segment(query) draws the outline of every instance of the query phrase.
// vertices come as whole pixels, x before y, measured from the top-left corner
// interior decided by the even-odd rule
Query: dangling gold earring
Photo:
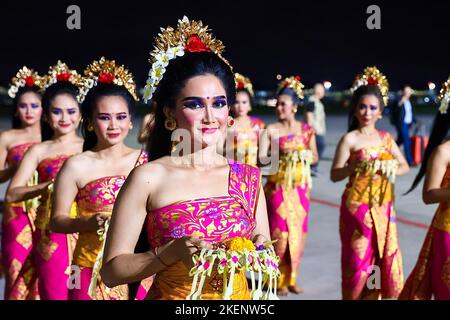
[[[294,114],[296,114],[298,110],[299,109],[295,108],[293,110]]]
[[[133,129],[133,125],[134,124],[130,123],[129,128],[131,131]]]
[[[382,119],[384,117],[381,115],[377,118]]]
[[[228,127],[232,127],[233,126],[235,121],[234,121],[233,117],[229,116],[227,120],[227,125]]]
[[[167,118],[164,123],[165,128],[170,131],[171,131],[175,130],[177,126],[176,121],[172,118]]]
[[[92,124],[89,124],[87,128],[87,131],[92,132],[94,131],[94,128]]]

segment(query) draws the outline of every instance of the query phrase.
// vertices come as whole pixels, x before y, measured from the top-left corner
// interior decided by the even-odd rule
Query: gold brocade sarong
[[[146,300],[185,300],[188,295],[190,294],[192,286],[192,277],[189,276],[189,271],[181,261],[178,262],[159,272],[155,278]],[[217,273],[214,267],[211,277],[207,277],[204,284],[201,297],[202,300],[222,300],[223,284],[222,275]],[[244,271],[234,275],[232,300],[250,300],[250,293]]]

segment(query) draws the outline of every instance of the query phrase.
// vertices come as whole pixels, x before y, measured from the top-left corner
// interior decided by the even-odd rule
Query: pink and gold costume
[[[99,213],[111,215],[116,198],[127,176],[118,175],[99,178],[89,182],[79,190],[76,199],[78,213],[78,217],[89,217]],[[100,239],[98,234],[93,232],[84,232],[79,234],[78,239],[73,256],[73,264],[79,267],[81,274],[80,288],[75,288],[70,290],[69,295],[70,300],[91,300],[88,291],[90,285],[93,272],[93,267],[96,261],[98,255],[102,248],[103,243]],[[96,300],[128,300],[128,285],[117,286],[111,289],[107,287],[99,280],[96,290]],[[135,166],[138,166],[148,162],[148,155],[146,151],[141,151]]]
[[[34,228],[34,216],[32,211],[26,209],[25,201],[15,203],[5,203],[2,228],[2,263],[6,274],[5,295],[5,300],[10,300],[39,299],[35,271],[31,263],[30,254],[33,246],[32,237],[32,231]],[[37,142],[30,142],[17,145],[10,148],[7,155],[7,162],[9,167],[15,166],[20,162],[28,148]]]
[[[310,186],[306,183],[302,184],[303,176],[305,174],[304,165],[301,161],[295,161],[292,156],[300,150],[307,150],[311,139],[315,133],[313,128],[306,123],[302,123],[301,133],[278,137],[278,144],[280,152],[280,159],[278,171],[269,177],[264,189],[266,196],[269,221],[272,240],[278,240],[274,244],[275,252],[281,258],[279,267],[281,275],[278,281],[278,287],[281,288],[295,285],[299,266],[302,258],[308,227],[309,202]]]
[[[39,206],[37,209],[37,215],[35,223],[36,229],[33,233],[33,241],[36,245],[33,248],[33,260],[36,268],[39,281],[39,293],[42,300],[68,300],[68,281],[70,273],[70,266],[77,235],[73,234],[68,235],[60,233],[54,233],[49,230],[49,223],[51,211],[51,206],[52,192],[50,187],[41,197]],[[39,176],[39,183],[53,181],[64,163],[71,156],[67,155],[60,155],[48,158],[41,161],[37,168]],[[71,212],[71,218],[75,217],[76,213],[76,208],[73,204]]]
[[[408,278],[399,299],[412,299],[429,300],[433,295],[435,300],[450,300],[450,200],[440,203],[427,234],[416,264],[412,272]],[[450,188],[450,167],[448,167],[441,184],[442,188]]]
[[[148,212],[146,223],[148,234],[148,240],[151,248],[155,248],[163,245],[173,239],[191,235],[210,242],[221,242],[238,236],[249,239],[255,226],[255,214],[260,182],[260,170],[252,166],[230,161],[229,166],[229,174],[228,195],[181,201]],[[155,275],[147,299],[174,300],[186,299],[191,290],[192,279],[189,275],[189,271],[182,262],[178,261]],[[222,276],[213,271],[204,283],[202,298],[206,300],[221,299],[221,294],[223,289]],[[238,300],[251,298],[244,272],[235,275],[231,299]]]
[[[343,299],[366,299],[397,298],[403,288],[403,275],[402,258],[398,242],[396,220],[396,215],[394,209],[394,193],[391,185],[384,176],[377,173],[372,177],[364,172],[358,174],[354,172],[351,176],[342,197],[340,212],[341,261],[342,281],[342,293]],[[391,150],[393,143],[393,139],[389,133],[382,131],[378,131],[383,145],[364,148],[353,151],[350,156],[350,162],[373,161],[383,154],[392,154]],[[372,273],[372,266],[377,266],[381,277],[380,286],[368,285],[368,280]]]
[[[234,160],[244,163],[256,166],[257,165],[258,145],[259,135],[261,131],[265,127],[265,123],[260,119],[256,117],[250,116],[251,128],[246,128],[234,129],[233,131],[234,145],[233,143]]]

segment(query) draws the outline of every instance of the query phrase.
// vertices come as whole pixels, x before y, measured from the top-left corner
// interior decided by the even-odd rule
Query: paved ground
[[[340,299],[340,243],[338,231],[339,204],[341,195],[344,188],[345,182],[333,183],[329,180],[329,171],[337,142],[346,130],[346,118],[339,116],[328,117],[327,146],[325,152],[325,160],[321,162],[319,167],[320,175],[313,180],[312,201],[311,205],[309,225],[309,234],[307,239],[303,261],[299,273],[299,282],[306,292],[301,295],[289,295],[285,299]],[[407,176],[398,178],[396,188],[396,208],[398,216],[398,223],[399,241],[403,256],[405,276],[409,274],[414,265],[426,232],[426,227],[430,222],[436,209],[435,205],[425,206],[421,199],[421,186],[407,196],[401,196],[409,187],[418,169],[414,167]],[[387,120],[383,119],[379,124],[379,128],[395,133]],[[138,146],[135,139],[136,132],[128,138],[129,145]],[[3,198],[6,187],[3,183],[0,187],[0,199]],[[4,282],[0,279],[0,299],[2,299]],[[422,117],[430,129],[431,117]],[[7,128],[5,122],[0,121],[0,129]],[[275,120],[271,117],[265,117],[269,123]]]

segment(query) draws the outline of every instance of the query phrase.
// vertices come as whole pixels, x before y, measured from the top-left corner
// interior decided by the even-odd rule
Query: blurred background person
[[[322,159],[323,153],[325,149],[326,119],[325,109],[321,100],[325,97],[325,89],[322,83],[316,83],[313,89],[313,94],[309,98],[308,102],[305,107],[305,119],[308,124],[313,127],[316,133],[316,141],[319,160]],[[311,169],[312,171],[312,175],[317,175],[318,171],[318,161],[316,164],[312,165]]]
[[[410,99],[414,91],[409,85],[404,85],[401,95],[399,99],[394,101],[391,108],[391,120],[397,131],[397,140],[396,142],[398,146],[403,145],[405,157],[407,161],[410,166],[414,165],[412,157],[411,148],[411,142],[410,131],[412,124],[416,122],[415,116],[414,116],[412,104]]]

